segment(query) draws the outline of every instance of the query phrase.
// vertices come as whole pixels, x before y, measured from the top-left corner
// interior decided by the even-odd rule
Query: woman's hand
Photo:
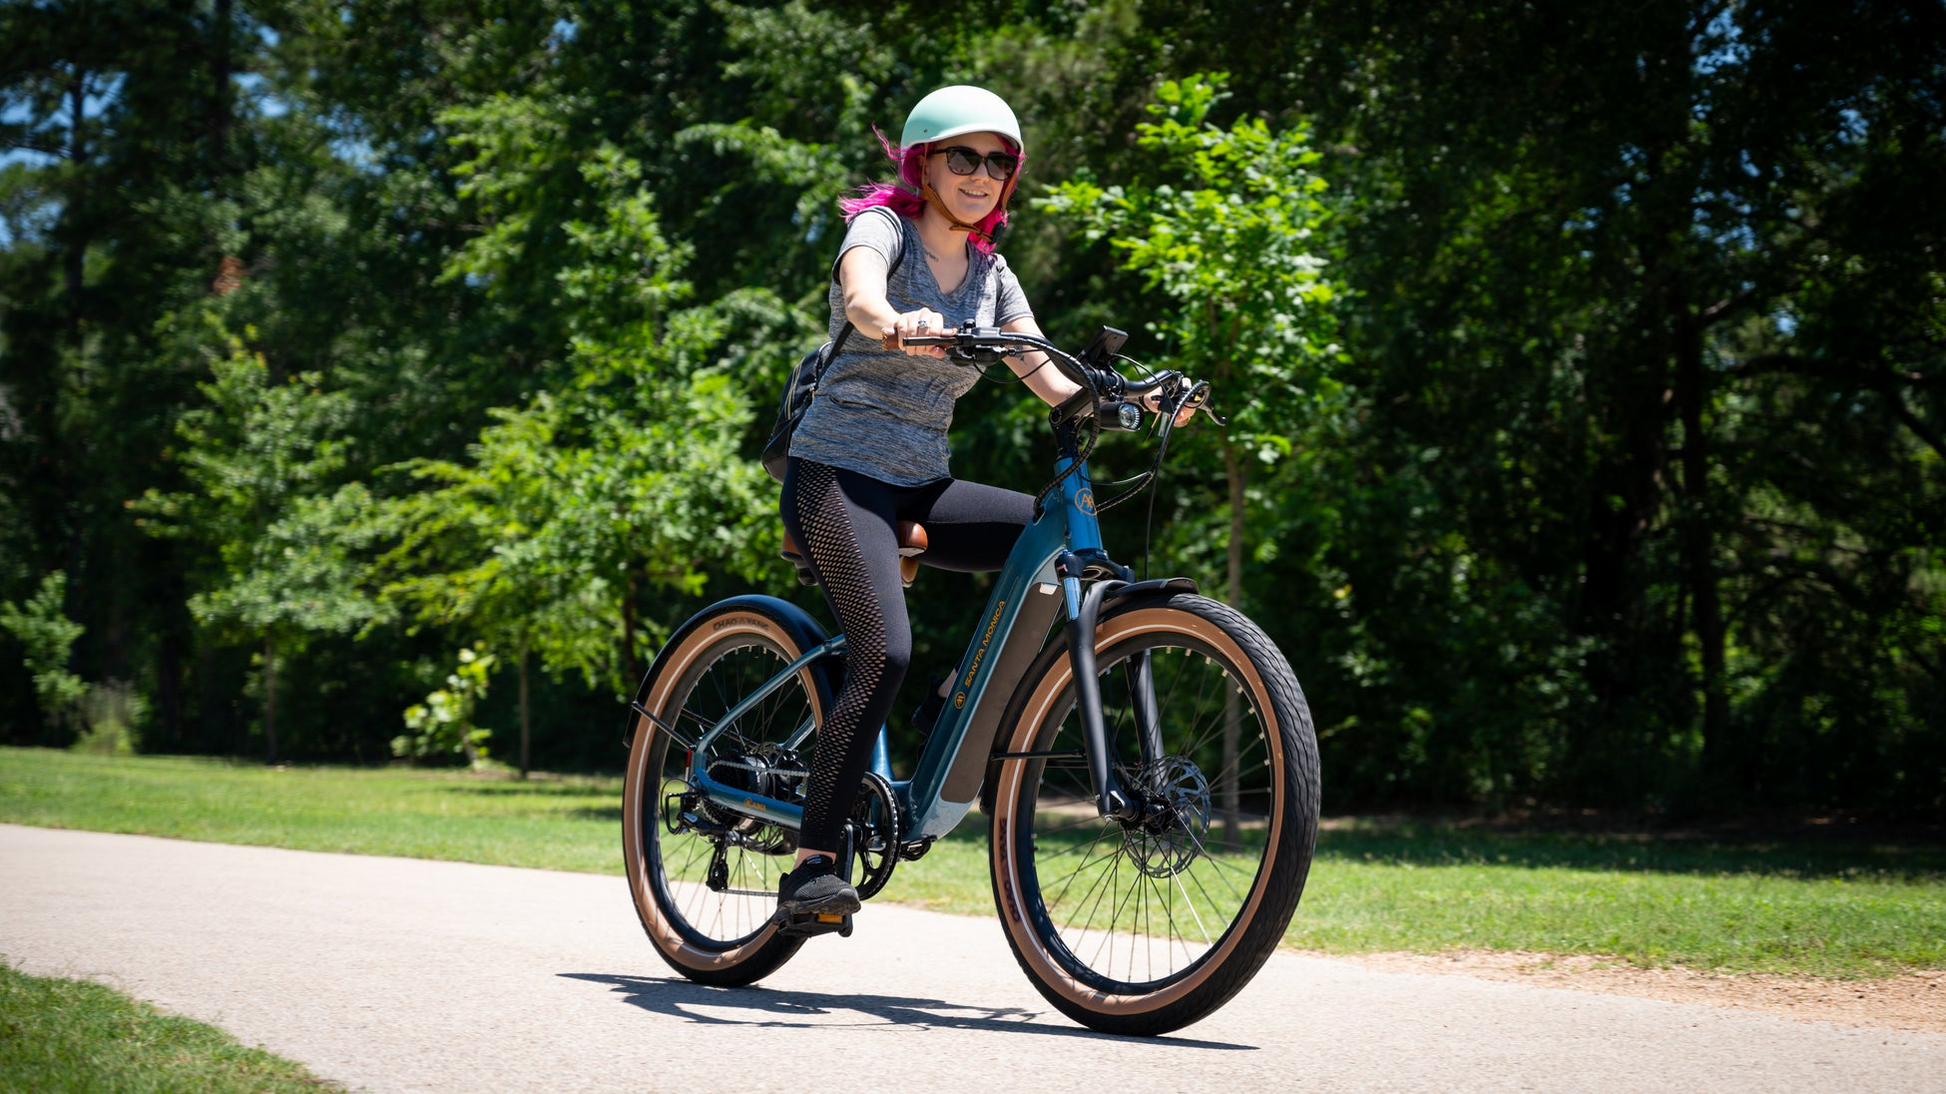
[[[887,348],[899,348],[909,355],[944,359],[946,355],[946,346],[913,346],[904,344],[906,339],[914,337],[935,337],[953,332],[941,314],[930,309],[922,309],[900,314],[894,324],[883,329],[884,342]]]
[[[1143,394],[1138,401],[1149,413],[1158,414],[1162,412],[1163,393],[1159,391],[1152,391]],[[1198,408],[1186,403],[1175,410],[1173,427],[1180,427],[1188,423]],[[1190,385],[1184,377],[1182,390],[1187,390]]]

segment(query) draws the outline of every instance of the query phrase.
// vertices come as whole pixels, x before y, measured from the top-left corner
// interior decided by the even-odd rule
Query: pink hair
[[[922,194],[924,165],[928,155],[935,145],[930,143],[898,149],[874,126],[874,131],[888,155],[898,166],[898,177],[904,185],[889,183],[874,183],[857,188],[857,196],[841,198],[839,203],[847,223],[868,208],[885,207],[905,218],[915,219],[922,214],[925,204]],[[972,243],[983,255],[994,252],[993,235],[1008,222],[1007,204],[1017,185],[1020,170],[1018,166],[1013,176],[1008,180],[994,209],[974,225],[977,231],[971,234]],[[1026,162],[1021,154],[1021,166]]]

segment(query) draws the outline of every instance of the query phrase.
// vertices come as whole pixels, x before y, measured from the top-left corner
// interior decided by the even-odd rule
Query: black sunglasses
[[[999,151],[983,154],[973,148],[962,146],[952,146],[943,148],[935,148],[932,154],[945,154],[949,171],[957,175],[968,176],[974,175],[983,161],[986,165],[989,176],[996,181],[1006,182],[1018,168],[1020,157]]]

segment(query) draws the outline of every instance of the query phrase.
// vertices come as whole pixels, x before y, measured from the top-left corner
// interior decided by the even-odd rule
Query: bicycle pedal
[[[843,937],[849,937],[853,930],[852,916],[848,914],[814,913],[795,915],[780,912],[773,919],[779,923],[779,934],[790,937],[813,937],[826,934],[836,933]]]

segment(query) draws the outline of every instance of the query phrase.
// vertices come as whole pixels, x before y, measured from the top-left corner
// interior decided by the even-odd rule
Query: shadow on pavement
[[[1131,1037],[1099,1033],[1079,1026],[1041,1024],[1032,1021],[1042,1013],[1014,1007],[981,1007],[918,998],[776,990],[762,987],[720,988],[699,985],[683,979],[560,972],[560,977],[608,985],[630,1004],[647,1010],[704,1024],[745,1025],[788,1028],[847,1024],[809,1020],[849,1010],[874,1021],[859,1020],[849,1025],[885,1024],[923,1029],[956,1029],[1101,1039],[1190,1048],[1254,1051],[1259,1047],[1174,1037]]]

